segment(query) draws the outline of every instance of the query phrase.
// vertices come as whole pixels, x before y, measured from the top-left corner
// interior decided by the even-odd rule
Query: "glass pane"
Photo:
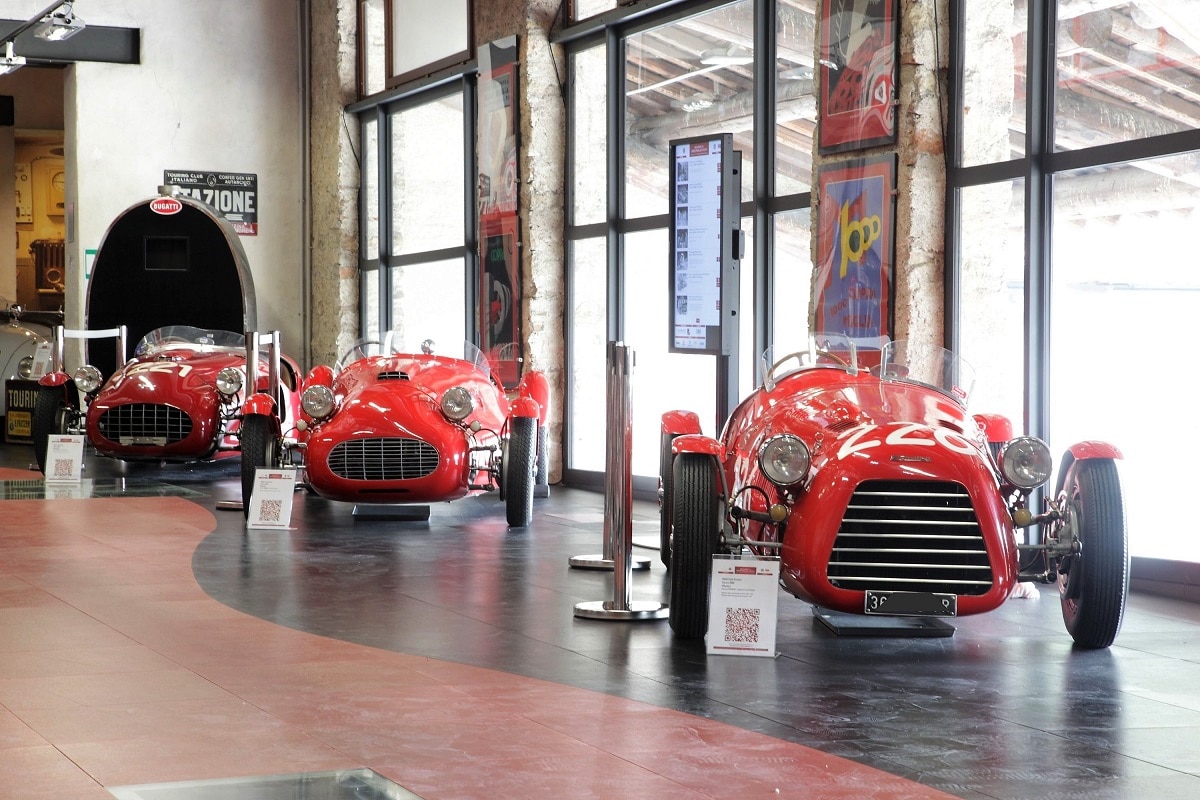
[[[811,253],[811,209],[805,208],[774,215],[773,273],[771,283],[773,288],[771,344],[779,351],[800,349],[805,345],[809,329],[809,315],[813,278],[813,269]],[[754,354],[756,359],[762,354]]]
[[[378,172],[379,158],[378,124],[374,119],[363,126],[363,151],[361,179],[365,186],[365,206],[362,211],[363,224],[362,233],[362,247],[361,258],[369,260],[379,258],[379,210],[380,206]]]
[[[1108,2],[1099,4],[1079,3],[1060,4],[1057,49],[1055,147],[1061,151],[1142,138],[1200,127],[1200,61],[1194,2],[1161,3],[1129,2]]]
[[[368,95],[382,91],[385,87],[386,79],[386,63],[385,59],[386,43],[386,23],[384,13],[384,0],[360,0],[362,29],[359,33],[359,46],[361,50],[360,62],[363,73],[360,77],[363,94]]]
[[[392,254],[415,253],[464,245],[464,175],[465,157],[462,94],[455,94],[393,115],[391,148],[393,173]]]
[[[397,333],[399,342],[419,342],[427,338],[437,343],[444,343],[448,351],[456,349],[461,352],[460,344],[466,337],[465,265],[462,258],[443,261],[408,265],[392,268],[392,310],[393,328]]]
[[[573,20],[577,21],[586,19],[606,11],[616,8],[618,4],[617,0],[572,0],[572,14]]]
[[[745,242],[745,258],[738,263],[740,273],[739,324],[739,368],[737,397],[743,398],[755,387],[754,372],[758,356],[754,351],[755,306],[754,299],[754,226],[752,217],[744,217],[741,221],[741,228]]]
[[[964,188],[961,193],[961,261],[957,304],[960,355],[975,368],[977,378],[970,399],[972,412],[1002,414],[1009,418],[1016,433],[1027,433],[1024,429],[1024,181],[1015,181]]]
[[[606,62],[606,47],[600,46],[575,54],[572,58],[572,140],[573,218],[569,224],[585,224],[605,221],[606,217],[606,167],[607,151],[605,66]]]
[[[626,38],[626,162],[625,166],[626,218],[668,214],[668,143],[672,139],[726,132],[734,133],[734,149],[743,151],[742,200],[753,198],[753,0],[745,0]]]
[[[1180,372],[1181,354],[1195,337],[1199,277],[1192,259],[1179,249],[1185,231],[1192,231],[1200,217],[1200,190],[1194,180],[1200,161],[1195,153],[1111,168],[1083,170],[1056,176],[1054,187],[1050,434],[1055,454],[1077,440],[1097,439],[1111,442],[1123,451],[1121,471],[1133,555],[1200,562],[1200,540],[1190,525],[1181,525],[1179,503],[1163,501],[1187,498],[1195,489],[1195,452],[1200,443],[1200,418],[1185,407],[1182,413],[1169,413],[1174,396],[1169,385],[1191,386]],[[1171,420],[1158,432],[1158,419],[1166,411]]]
[[[569,449],[567,466],[572,469],[603,472],[606,466],[606,370],[607,348],[606,299],[607,289],[606,244],[604,239],[590,239],[573,243],[569,268],[571,297],[569,386]]]
[[[776,195],[785,195],[805,192],[811,189],[813,140],[816,122],[816,100],[814,90],[815,14],[816,3],[799,0],[779,0],[776,13],[777,51],[776,76]]]
[[[382,334],[380,322],[380,298],[379,285],[380,272],[377,268],[360,273],[360,282],[361,304],[364,311],[364,317],[360,321],[360,337],[378,340]]]
[[[633,428],[633,472],[639,476],[658,476],[660,418],[663,412],[672,409],[685,409],[698,413],[704,433],[716,435],[715,356],[687,354],[668,354],[669,320],[668,236],[664,229],[628,235],[625,242],[626,269],[627,273],[625,300],[625,343],[634,349],[636,362],[632,384]]]
[[[962,2],[960,7],[964,16],[964,53],[962,79],[963,104],[962,115],[962,165],[967,166],[1000,162],[1024,156],[1025,116],[1025,30],[1014,31],[1014,19],[1025,25],[1025,3],[1016,11],[1014,0],[1001,0],[997,2]]]

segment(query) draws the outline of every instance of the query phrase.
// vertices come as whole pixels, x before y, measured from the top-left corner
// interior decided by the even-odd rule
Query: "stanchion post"
[[[609,417],[606,460],[605,528],[609,559],[614,573],[613,600],[578,603],[575,607],[575,616],[599,619],[620,620],[661,619],[666,617],[668,609],[664,604],[650,601],[631,601],[630,580],[633,567],[632,548],[632,401],[631,382],[634,360],[633,350],[620,342],[610,342],[608,349],[608,407]]]

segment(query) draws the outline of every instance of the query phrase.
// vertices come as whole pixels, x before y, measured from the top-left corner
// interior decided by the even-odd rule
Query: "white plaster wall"
[[[141,64],[79,63],[68,70],[64,93],[68,184],[67,203],[75,209],[67,218],[68,326],[82,324],[84,288],[81,266],[85,249],[96,249],[110,223],[129,206],[155,194],[166,168],[251,173],[258,175],[258,235],[241,237],[255,281],[260,329],[281,329],[286,350],[302,358],[308,346],[304,327],[305,267],[303,102],[301,96],[300,7],[296,0],[128,0],[101,3],[81,0],[74,9],[89,24],[140,28]],[[5,9],[7,18],[29,17],[45,6],[42,0],[29,4],[22,0]]]

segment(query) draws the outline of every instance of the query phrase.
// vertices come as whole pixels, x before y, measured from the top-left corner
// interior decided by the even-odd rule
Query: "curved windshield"
[[[932,388],[956,400],[965,407],[975,380],[975,371],[972,366],[956,354],[939,346],[919,343],[906,340],[897,340],[884,346],[878,373],[882,379],[913,383]]]
[[[772,346],[763,353],[760,364],[765,386],[769,392],[781,378],[794,372],[816,368],[832,368],[845,370],[853,374],[878,362],[880,341],[872,340],[866,341],[840,333],[818,332],[808,336],[807,347],[803,349],[781,348]]]
[[[245,351],[245,338],[243,334],[220,330],[200,329],[192,326],[175,325],[160,327],[150,332],[141,339],[135,349],[135,356],[140,357],[147,356],[174,349],[205,352]]]
[[[461,340],[455,341],[453,345],[443,346],[429,338],[413,342],[407,341],[394,331],[389,333],[382,339],[364,339],[358,341],[342,354],[337,363],[339,370],[353,362],[364,358],[385,355],[414,356],[441,356],[467,362],[485,375],[490,374],[490,368],[486,357],[473,343]]]

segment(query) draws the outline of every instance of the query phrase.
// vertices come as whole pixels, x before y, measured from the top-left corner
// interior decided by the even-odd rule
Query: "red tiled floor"
[[[22,786],[35,774],[39,792],[0,796],[102,798],[97,787],[369,766],[426,798],[653,796],[657,798],[748,797],[938,798],[947,795],[836,757],[687,714],[541,681],[340,642],[273,625],[222,606],[199,590],[190,574],[193,549],[215,524],[211,513],[181,498],[114,498],[106,499],[5,502],[6,525],[0,532],[0,641],[0,787]]]

